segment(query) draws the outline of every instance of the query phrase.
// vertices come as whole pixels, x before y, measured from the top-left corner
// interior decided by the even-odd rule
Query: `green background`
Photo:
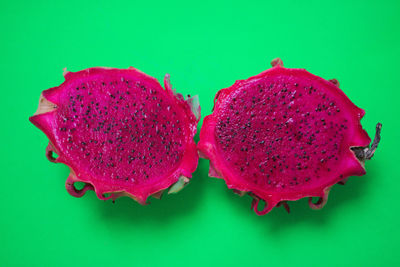
[[[0,2],[0,41],[1,121],[0,266],[162,266],[390,266],[399,265],[399,172],[395,163],[399,141],[398,115],[400,43],[400,1],[226,1],[222,2],[206,1],[183,2],[85,1],[34,1],[25,3],[6,1]],[[150,206],[142,206],[127,198],[119,199],[116,203],[99,201],[91,191],[80,199],[69,196],[64,186],[68,171],[67,166],[51,164],[45,158],[46,137],[27,120],[33,114],[41,91],[63,82],[62,69],[67,66],[71,72],[94,66],[127,67],[131,65],[161,80],[165,73],[170,73],[173,85],[180,93],[199,94],[203,117],[210,114],[215,93],[220,89],[229,86],[237,79],[243,79],[269,68],[270,59],[281,57],[287,67],[301,67],[325,78],[337,78],[346,94],[359,106],[367,111],[362,125],[372,136],[376,122],[383,122],[383,140],[373,160],[367,163],[367,176],[351,178],[346,186],[335,186],[324,209],[320,211],[309,210],[306,198],[291,204],[291,215],[281,207],[262,217],[258,217],[250,209],[250,198],[237,196],[227,189],[223,181],[207,177],[208,161],[201,160],[190,184],[179,194],[166,196],[163,200],[152,200]]]

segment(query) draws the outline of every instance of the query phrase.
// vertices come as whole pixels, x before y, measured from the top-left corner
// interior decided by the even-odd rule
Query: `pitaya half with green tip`
[[[349,176],[355,175],[360,176],[365,174],[364,161],[371,158],[378,144],[381,125],[377,125],[376,139],[370,148],[371,140],[359,123],[365,112],[353,104],[338,86],[337,80],[325,80],[310,73],[303,69],[294,69],[284,68],[281,59],[272,60],[273,68],[245,80],[236,81],[231,87],[220,90],[215,96],[213,113],[205,118],[201,131],[198,146],[201,156],[210,160],[209,176],[225,179],[227,187],[242,195],[247,193],[253,197],[252,207],[258,215],[267,214],[273,207],[282,205],[289,210],[287,202],[310,196],[309,204],[313,208],[322,208],[326,202],[330,188],[335,184],[344,183]],[[258,206],[261,199],[266,202],[264,208],[260,211]],[[316,204],[312,202],[312,197],[320,197]]]
[[[163,191],[167,189],[171,192],[177,192],[188,182],[198,163],[197,147],[193,141],[200,115],[200,109],[197,97],[189,98],[185,101],[183,96],[174,92],[171,87],[168,74],[164,78],[165,91],[156,79],[131,67],[127,69],[101,68],[91,68],[77,72],[64,72],[65,80],[60,86],[43,91],[39,103],[39,109],[29,120],[45,133],[50,140],[46,150],[46,155],[50,161],[63,163],[69,166],[71,171],[66,183],[67,190],[72,196],[81,197],[88,190],[94,190],[100,199],[117,198],[121,196],[129,196],[144,205],[149,195],[160,198]],[[84,182],[84,187],[80,189],[73,185],[77,182]]]

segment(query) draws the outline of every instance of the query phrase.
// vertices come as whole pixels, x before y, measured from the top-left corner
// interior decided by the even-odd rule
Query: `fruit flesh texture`
[[[287,69],[278,65],[273,68],[246,80],[237,82],[231,87],[220,91],[217,95],[213,114],[205,118],[198,146],[202,154],[210,160],[210,175],[225,179],[229,188],[251,193],[257,204],[260,198],[267,202],[264,212],[268,212],[282,201],[293,200],[308,196],[319,196],[326,199],[330,187],[351,175],[364,175],[365,170],[350,148],[369,146],[370,139],[359,123],[365,112],[355,106],[335,84],[313,75],[301,69]]]
[[[45,132],[50,140],[50,152],[54,151],[60,156],[55,160],[71,166],[71,173],[66,186],[73,195],[79,196],[82,194],[73,188],[74,181],[84,181],[89,186],[83,189],[94,189],[99,197],[104,199],[104,193],[112,193],[112,198],[128,194],[143,205],[148,196],[166,188],[178,181],[180,176],[189,177],[196,168],[198,159],[193,138],[198,120],[191,110],[191,101],[186,102],[181,95],[174,95],[167,76],[165,82],[166,90],[153,78],[142,73],[133,68],[126,70],[94,68],[74,73],[67,73],[65,82],[60,86],[44,91],[43,96],[46,100],[54,104],[56,108],[52,111],[34,116],[30,120]]]

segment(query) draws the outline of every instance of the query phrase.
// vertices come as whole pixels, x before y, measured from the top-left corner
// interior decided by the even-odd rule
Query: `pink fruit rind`
[[[200,134],[200,139],[198,146],[200,156],[210,160],[210,165],[209,176],[224,179],[228,188],[243,192],[248,192],[253,198],[252,208],[259,215],[267,214],[272,208],[288,200],[292,201],[306,197],[321,197],[317,204],[312,203],[310,198],[310,207],[315,208],[321,208],[326,201],[329,190],[334,184],[344,182],[348,176],[360,176],[365,174],[365,170],[362,162],[360,162],[350,148],[359,147],[368,147],[371,141],[367,133],[362,128],[360,121],[366,112],[352,103],[334,81],[328,81],[314,75],[303,69],[294,69],[284,68],[282,62],[279,60],[272,63],[273,67],[245,80],[238,80],[230,87],[220,90],[216,95],[214,102],[214,109],[212,114],[205,117]],[[233,170],[227,163],[225,159],[218,150],[216,136],[216,128],[220,117],[224,112],[224,101],[230,101],[230,96],[237,90],[244,86],[251,87],[253,84],[255,87],[260,80],[269,77],[279,77],[282,75],[296,77],[296,79],[300,79],[306,78],[313,81],[313,83],[335,95],[337,102],[340,103],[340,108],[346,116],[349,121],[350,128],[344,140],[340,146],[340,150],[344,151],[336,168],[340,170],[340,174],[324,179],[324,182],[313,188],[301,188],[301,190],[284,191],[266,190],[247,181],[238,173]],[[265,201],[265,208],[261,211],[258,210],[258,205],[261,199]]]
[[[105,200],[110,198],[115,199],[122,196],[129,196],[144,206],[148,197],[152,195],[160,196],[163,191],[179,181],[180,177],[190,178],[197,167],[198,159],[197,148],[193,138],[197,130],[197,124],[200,118],[200,106],[197,104],[193,105],[193,98],[186,99],[180,94],[175,94],[173,91],[169,81],[169,75],[165,75],[165,91],[156,79],[132,67],[125,69],[118,69],[95,67],[76,72],[64,72],[65,81],[59,86],[43,91],[39,104],[39,108],[36,114],[29,118],[32,123],[45,133],[49,140],[49,144],[46,149],[46,157],[52,162],[59,163],[63,163],[69,166],[71,172],[66,182],[67,191],[72,195],[76,197],[82,197],[87,190],[94,190],[99,199]],[[103,76],[112,77],[119,77],[122,76],[139,82],[146,87],[156,91],[164,98],[170,99],[177,110],[182,113],[181,117],[185,120],[183,129],[185,146],[183,156],[178,165],[172,169],[166,169],[163,173],[159,173],[159,177],[152,179],[157,181],[133,186],[116,182],[109,183],[102,181],[88,171],[84,171],[79,165],[79,159],[71,158],[63,145],[57,126],[56,118],[59,106],[63,103],[64,92],[73,84],[77,84],[89,77],[94,80]],[[83,189],[79,190],[74,187],[74,182],[85,182]],[[58,157],[54,157],[53,153],[57,153]]]

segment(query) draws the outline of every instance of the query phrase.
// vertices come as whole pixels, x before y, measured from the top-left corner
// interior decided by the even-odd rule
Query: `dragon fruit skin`
[[[205,116],[198,145],[200,156],[210,160],[209,176],[224,179],[228,187],[241,196],[247,193],[253,197],[252,208],[259,215],[266,214],[276,206],[283,206],[289,211],[287,201],[294,201],[308,196],[310,208],[318,209],[323,207],[327,200],[330,188],[335,184],[344,184],[348,176],[361,176],[365,174],[364,161],[371,158],[379,140],[374,145],[373,150],[367,149],[371,141],[359,122],[366,112],[353,104],[338,86],[337,80],[325,80],[310,73],[303,69],[294,69],[284,68],[281,60],[277,59],[272,62],[272,68],[245,80],[236,81],[231,87],[220,90],[215,96],[213,114]],[[260,211],[258,207],[260,200],[265,200],[265,207]],[[317,203],[312,203],[312,197],[320,197]],[[381,124],[377,125],[377,137],[379,137]],[[365,151],[370,154],[367,158]]]
[[[43,91],[39,103],[39,107],[34,116],[30,117],[30,121],[45,133],[49,139],[46,155],[50,161],[68,165],[71,171],[66,183],[67,192],[76,197],[82,197],[87,190],[94,190],[99,199],[115,199],[122,196],[129,196],[144,205],[150,195],[159,198],[165,189],[170,188],[170,192],[177,192],[188,182],[198,163],[197,147],[193,141],[200,115],[200,108],[196,97],[185,100],[181,94],[174,93],[169,82],[169,75],[164,76],[165,91],[156,79],[131,67],[127,69],[99,68],[91,68],[77,72],[64,72],[65,81],[59,86]],[[73,184],[78,181],[86,184],[79,191]],[[58,157],[54,157],[53,153],[57,153]]]

